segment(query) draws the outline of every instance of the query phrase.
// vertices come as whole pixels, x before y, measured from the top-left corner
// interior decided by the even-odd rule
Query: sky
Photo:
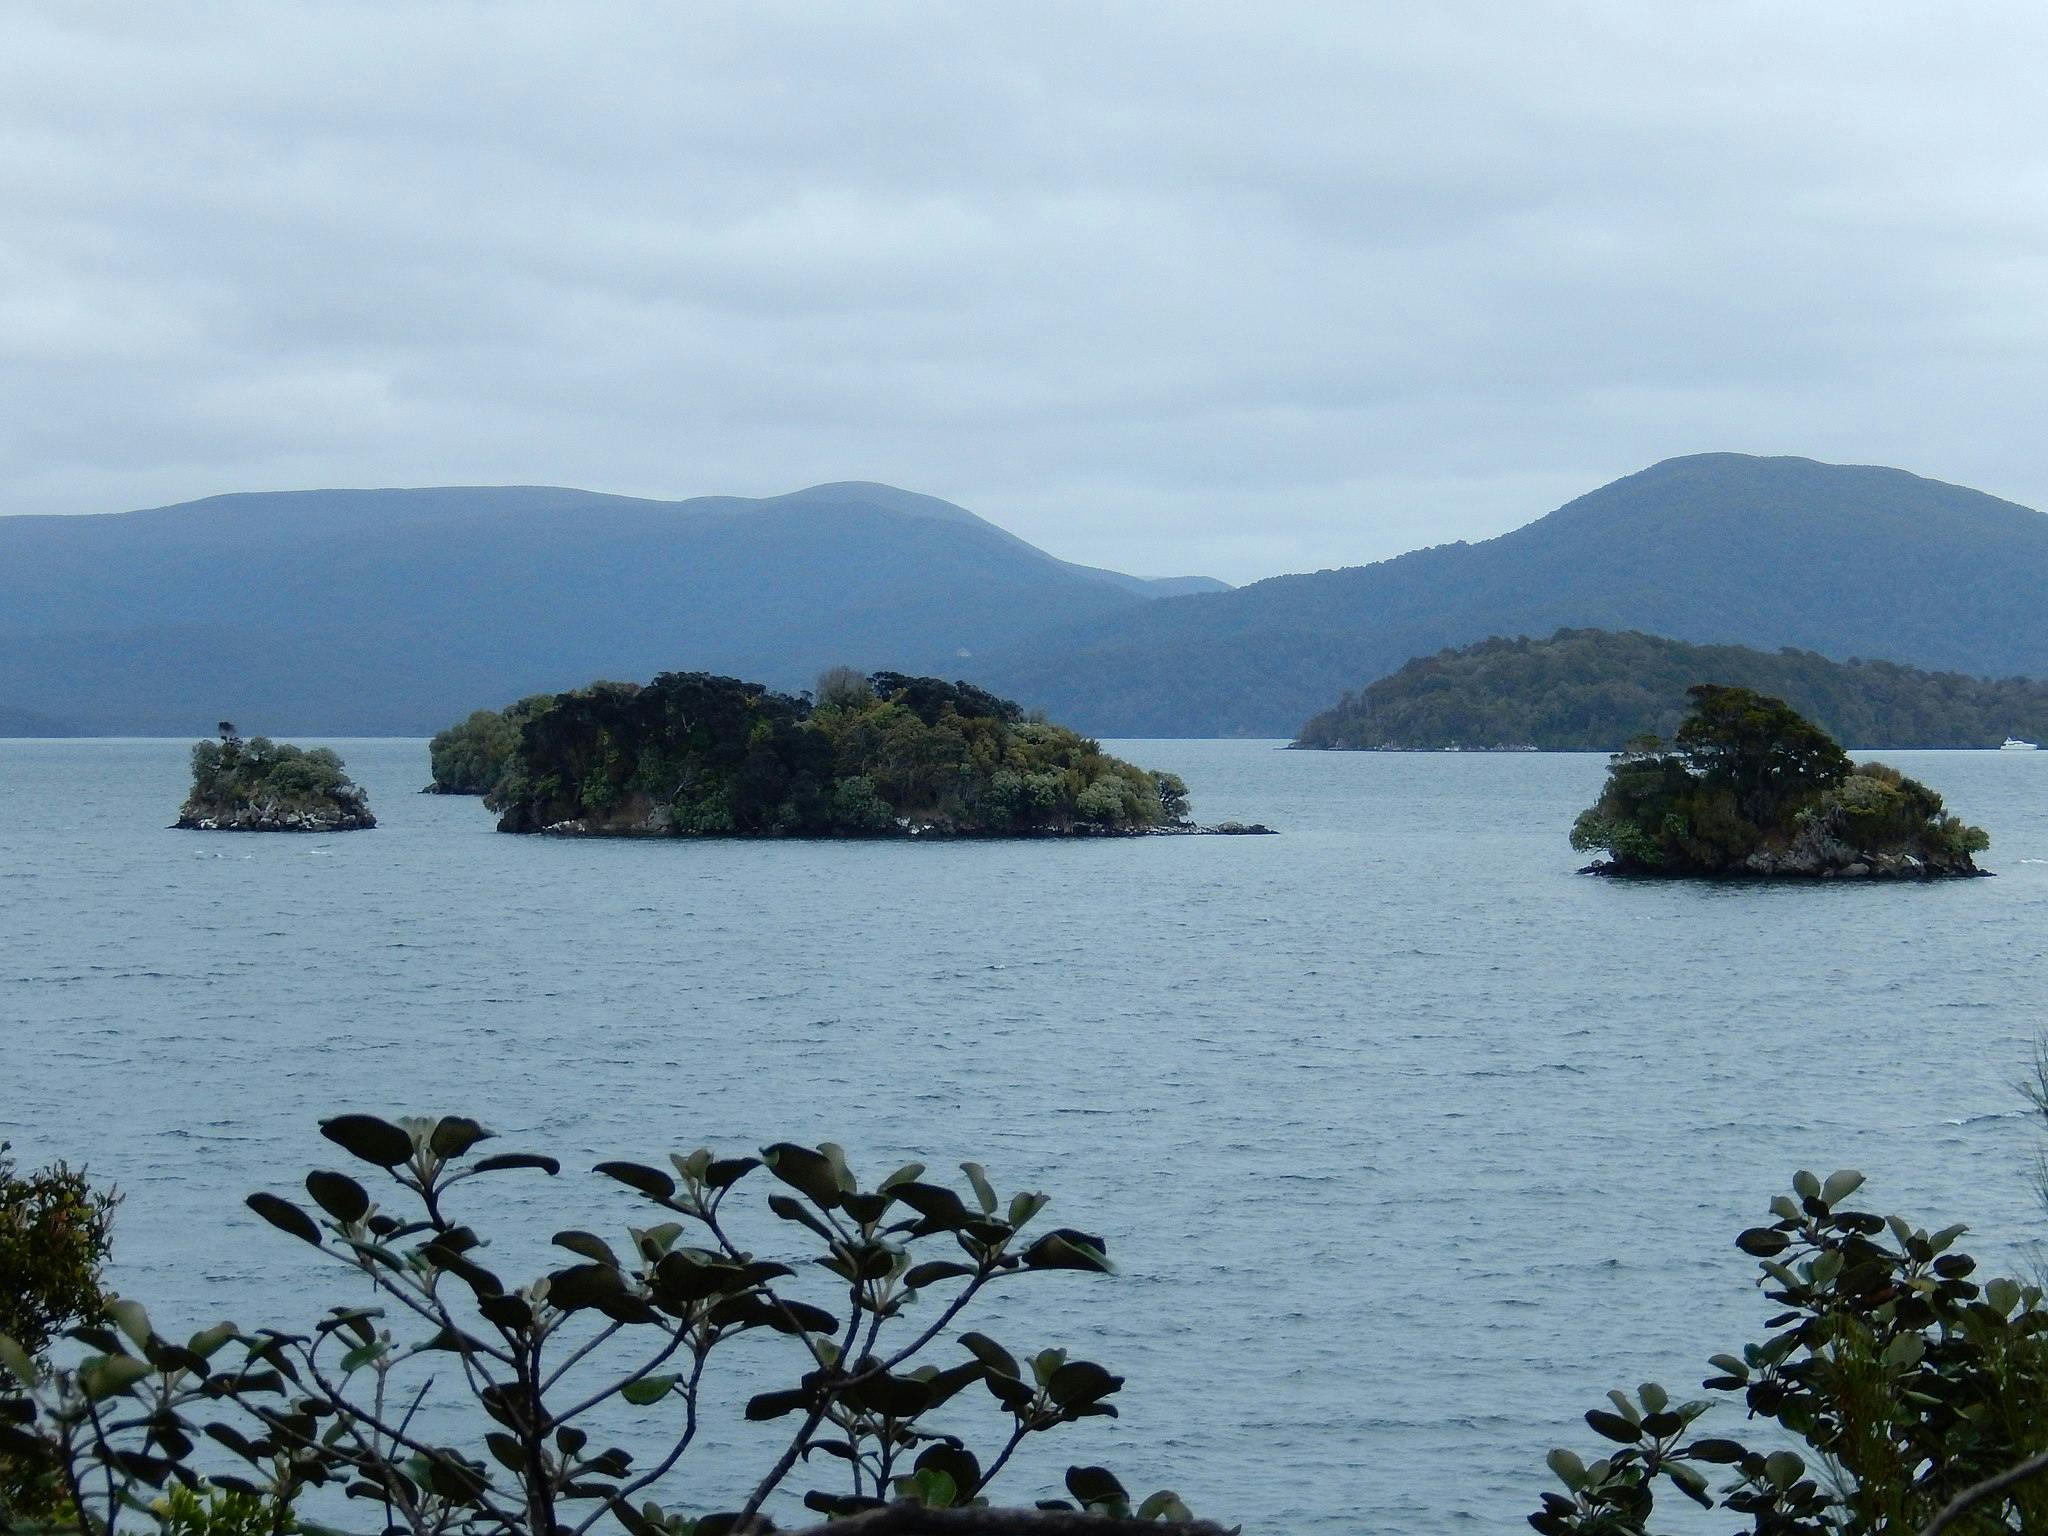
[[[1502,533],[1603,482],[1679,453],[1725,449],[1890,464],[2048,508],[2042,413],[2048,361],[2048,6],[1816,0],[1337,4],[445,3],[11,4],[0,10],[0,513],[103,513],[233,491],[340,485],[549,483],[659,497],[775,493],[826,480],[877,479],[955,500],[1065,558],[1153,575],[1205,573],[1236,582]]]

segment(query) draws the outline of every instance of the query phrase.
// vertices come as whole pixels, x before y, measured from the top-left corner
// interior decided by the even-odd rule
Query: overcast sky
[[[1895,464],[2047,507],[2048,6],[1759,0],[1755,3],[1031,4],[96,4],[11,2],[0,13],[0,512],[105,512],[235,490],[335,485],[546,482],[657,496],[772,493],[827,479],[879,479],[954,499],[1065,557],[1153,574],[1204,572],[1238,581],[1502,532],[1593,486],[1672,454],[1719,448]]]

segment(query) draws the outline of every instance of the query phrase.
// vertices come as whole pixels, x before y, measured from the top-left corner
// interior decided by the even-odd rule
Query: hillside
[[[1500,634],[1546,634],[1565,626],[1644,631],[1696,642],[1801,647],[1839,658],[1866,656],[1983,675],[2048,674],[2048,517],[2019,505],[1894,469],[1827,465],[1804,459],[1712,454],[1670,460],[1592,492],[1531,524],[1485,543],[1441,546],[1363,567],[1273,578],[1231,592],[1185,597],[1089,618],[984,659],[975,680],[1106,735],[1291,735],[1309,715],[1414,657]]]
[[[63,722],[37,712],[12,706],[0,705],[0,738],[15,737],[54,737],[75,734],[73,728]]]
[[[1995,747],[2010,733],[2037,740],[2048,730],[2048,682],[2025,679],[1990,680],[1923,671],[1885,662],[1834,662],[1809,651],[1695,645],[1634,632],[1561,630],[1547,640],[1499,639],[1414,660],[1302,725],[1295,746],[1313,748],[1380,750],[1532,748],[1559,751],[1613,751],[1643,733],[1670,738],[1689,707],[1685,690],[1699,683],[1733,684],[1781,699],[1838,740],[1860,749]]]
[[[1208,583],[1191,577],[1157,583],[1062,562],[955,505],[885,486],[847,482],[760,500],[720,497],[666,503],[539,486],[238,494],[148,511],[102,516],[0,518],[0,694],[95,732],[190,734],[226,715],[278,734],[427,734],[476,708],[601,677],[633,677],[683,667],[756,677],[780,689],[803,689],[828,664],[968,674],[982,651]]]

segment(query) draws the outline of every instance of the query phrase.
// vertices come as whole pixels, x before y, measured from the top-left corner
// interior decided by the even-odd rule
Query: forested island
[[[814,698],[777,693],[760,684],[702,673],[665,673],[646,686],[608,681],[516,707],[524,714],[514,731],[472,715],[445,746],[435,772],[490,777],[486,801],[505,832],[595,836],[818,837],[1111,835],[1190,829],[1186,786],[1176,775],[1149,771],[1104,753],[1098,743],[1063,727],[1026,717],[1018,705],[965,683],[881,671],[869,676],[838,668],[821,679]],[[500,767],[490,755],[506,746]]]
[[[1838,740],[1891,748],[1994,748],[2010,734],[2039,740],[2048,729],[2048,682],[2026,678],[1992,680],[1866,660],[1842,662],[1792,648],[1771,652],[1730,645],[1696,645],[1642,633],[1566,628],[1545,639],[1497,638],[1414,660],[1302,725],[1295,747],[1349,750],[1499,750],[1610,751],[1641,735],[1670,736],[1687,710],[1686,687],[1706,676],[1782,698]]]
[[[1939,793],[1879,763],[1854,765],[1833,739],[1780,700],[1734,686],[1704,684],[1686,690],[1691,708],[1669,745],[1657,737],[1641,737],[1614,756],[1600,800],[1578,817],[1570,833],[1574,849],[1604,850],[1609,860],[1588,867],[1590,874],[1927,879],[1981,874],[1971,857],[1989,846],[1988,834],[1946,812]]]
[[[554,695],[535,695],[524,698],[501,711],[483,709],[472,712],[464,721],[438,732],[430,741],[431,782],[422,793],[484,796],[510,770],[519,745],[519,733],[525,722],[553,703]]]
[[[327,748],[306,749],[258,736],[244,740],[224,721],[220,740],[196,742],[191,752],[192,786],[174,825],[182,829],[289,832],[330,832],[369,829],[376,825],[365,791],[348,777],[342,758]]]

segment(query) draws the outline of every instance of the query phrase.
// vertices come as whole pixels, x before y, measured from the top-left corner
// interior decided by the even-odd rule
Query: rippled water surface
[[[1730,1242],[1799,1166],[1864,1168],[1879,1207],[1972,1225],[1989,1260],[2022,1265],[2041,1222],[2028,1177],[2039,1139],[2015,1089],[2042,1023],[2043,935],[2048,932],[2048,754],[1887,754],[1994,832],[1993,879],[1921,888],[1634,885],[1578,877],[1563,831],[1600,782],[1599,757],[1313,755],[1240,742],[1125,742],[1124,755],[1186,776],[1203,819],[1264,819],[1281,837],[955,845],[583,843],[500,837],[476,802],[411,794],[428,776],[423,742],[335,742],[371,794],[381,828],[327,839],[166,831],[186,778],[183,742],[0,742],[0,1130],[26,1164],[66,1157],[123,1188],[115,1280],[167,1322],[296,1323],[353,1291],[240,1203],[338,1158],[314,1123],[339,1109],[475,1113],[517,1146],[560,1152],[573,1174],[495,1186],[507,1257],[539,1259],[516,1234],[641,1219],[623,1189],[572,1172],[599,1158],[836,1139],[870,1178],[914,1155],[941,1169],[978,1157],[1002,1186],[1049,1189],[1055,1218],[1109,1235],[1120,1278],[1049,1277],[1000,1305],[986,1327],[1025,1348],[1062,1341],[1128,1375],[1121,1418],[1049,1438],[1009,1491],[1049,1493],[1068,1460],[1105,1461],[1208,1512],[1291,1533],[1516,1528],[1544,1485],[1543,1450],[1591,1438],[1577,1416],[1614,1384],[1698,1382],[1705,1354],[1757,1336],[1765,1310]],[[736,1431],[676,1495],[715,1508],[760,1468],[765,1441]]]

